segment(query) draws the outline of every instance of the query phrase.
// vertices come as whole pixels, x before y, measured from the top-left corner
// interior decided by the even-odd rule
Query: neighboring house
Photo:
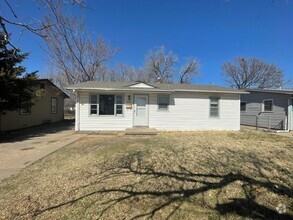
[[[250,94],[241,95],[241,124],[246,125],[262,127],[276,129],[286,129],[293,130],[293,110],[292,106],[293,94],[293,90],[283,90],[261,89],[246,89]]]
[[[74,85],[67,88],[75,93],[77,98],[76,107],[76,123],[75,127],[76,131],[94,131],[123,130],[127,128],[139,127],[141,126],[162,130],[240,130],[240,95],[247,92],[236,91],[230,88],[215,86],[192,85],[178,84],[168,84],[158,83],[152,84],[140,82],[103,82],[90,81]]]
[[[44,89],[44,93],[42,97],[38,98],[34,106],[30,108],[25,108],[14,111],[7,111],[3,112],[0,116],[0,131],[5,131],[14,130],[22,128],[29,127],[42,124],[44,123],[48,123],[60,121],[64,119],[64,99],[69,97],[49,80],[45,79],[38,80],[38,89]]]

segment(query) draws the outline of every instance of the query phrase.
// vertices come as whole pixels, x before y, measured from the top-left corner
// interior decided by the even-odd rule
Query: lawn
[[[293,213],[293,178],[292,174],[293,160],[293,139],[265,133],[258,133],[254,131],[245,130],[240,132],[163,132],[156,136],[142,137],[91,135],[59,150],[24,169],[20,174],[0,183],[0,219],[150,219],[292,219]]]

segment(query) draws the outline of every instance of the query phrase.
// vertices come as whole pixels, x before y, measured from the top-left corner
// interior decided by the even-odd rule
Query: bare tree
[[[172,51],[165,52],[165,50],[164,45],[160,47],[156,48],[149,51],[146,56],[145,65],[146,72],[148,80],[149,81],[157,81],[159,78],[161,82],[169,83],[173,82],[173,76],[176,71],[176,65],[178,60],[176,55],[174,55]]]
[[[122,65],[124,64],[118,64],[113,72],[113,76],[112,81],[130,81],[128,82],[135,81],[148,81],[146,72],[144,69],[140,68],[136,68],[132,66]]]
[[[105,67],[106,63],[115,55],[118,49],[112,47],[99,36],[94,42],[86,30],[82,19],[70,16],[63,13],[63,9],[64,3],[60,1],[57,5],[53,2],[48,0],[50,11],[48,15],[45,18],[46,23],[54,23],[54,26],[43,30],[42,34],[46,36],[45,41],[47,46],[46,50],[50,58],[50,63],[55,67],[57,74],[57,78],[59,78],[61,82],[67,85],[92,80],[107,81],[107,71]]]
[[[224,63],[222,67],[224,79],[233,87],[238,89],[253,88],[277,88],[282,86],[284,81],[283,72],[277,66],[273,64],[267,63],[259,59],[253,58],[237,57],[234,61],[230,62]]]
[[[0,0],[0,10],[7,12],[0,16],[0,25],[3,31],[2,35],[8,40],[8,44],[14,48],[16,48],[10,41],[11,34],[8,29],[7,31],[6,24],[15,26],[21,28],[20,35],[25,31],[28,31],[45,39],[46,35],[43,35],[43,30],[53,27],[54,23],[47,23],[43,20],[39,18],[29,17],[30,16],[24,17],[20,17],[12,2],[7,0]],[[49,8],[48,5],[51,4],[58,4],[62,3],[66,5],[77,5],[85,8],[84,0],[66,0],[68,1],[60,0],[36,0],[35,2],[36,6],[41,8],[45,10]]]
[[[179,79],[180,84],[190,84],[192,81],[193,77],[198,75],[199,73],[199,68],[200,66],[198,60],[194,58],[188,58],[185,63],[181,68],[180,72]]]
[[[145,62],[145,70],[144,74],[146,75],[146,81],[153,82],[159,81],[166,83],[173,83],[177,77],[178,82],[182,84],[191,83],[194,77],[199,74],[199,63],[197,59],[193,58],[187,58],[181,68],[178,68],[178,57],[171,51],[166,52],[164,46],[160,46],[150,50],[146,55]]]

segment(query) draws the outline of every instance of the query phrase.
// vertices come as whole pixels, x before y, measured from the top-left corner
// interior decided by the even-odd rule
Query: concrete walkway
[[[284,132],[274,133],[281,136],[283,136],[293,138],[293,131],[289,131],[291,132]]]
[[[35,135],[29,134],[31,135],[24,135],[19,138],[19,136],[15,138],[10,139],[6,142],[2,140],[0,144],[0,180],[1,180],[19,172],[23,168],[38,160],[59,149],[81,138],[86,136],[88,134],[79,134],[75,133],[72,127],[61,127],[61,129],[55,127],[50,125],[53,129],[44,129],[40,135],[39,130]]]

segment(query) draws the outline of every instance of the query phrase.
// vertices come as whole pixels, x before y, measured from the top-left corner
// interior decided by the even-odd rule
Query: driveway
[[[74,132],[73,122],[68,121],[66,122],[59,123],[48,125],[44,125],[16,132],[3,135],[0,136],[0,180],[1,180],[19,172],[23,168],[59,149],[87,135],[85,134],[78,134]]]

